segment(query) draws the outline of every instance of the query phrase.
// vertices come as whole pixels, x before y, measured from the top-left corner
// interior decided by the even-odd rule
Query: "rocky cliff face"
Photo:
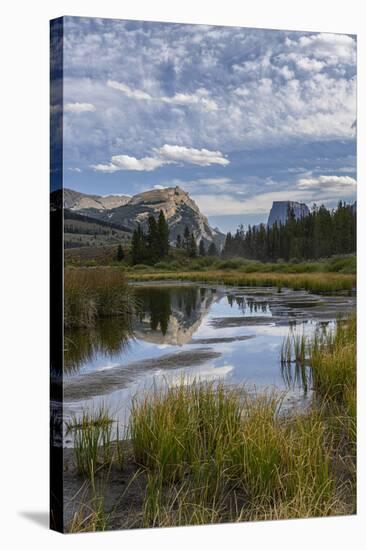
[[[178,234],[183,235],[186,225],[194,233],[197,243],[202,239],[207,245],[213,241],[220,249],[223,245],[226,237],[218,230],[210,227],[207,217],[202,214],[196,204],[186,191],[177,186],[163,189],[155,189],[138,194],[132,197],[115,195],[105,196],[83,194],[70,189],[64,189],[63,193],[56,190],[51,196],[52,206],[60,208],[61,204],[64,208],[96,219],[132,230],[139,224],[145,229],[149,215],[157,216],[160,210],[163,211],[169,225],[171,243],[175,244]]]
[[[271,227],[275,222],[284,224],[287,221],[289,209],[293,209],[296,219],[304,217],[310,214],[309,209],[306,204],[292,201],[274,201],[271,208],[267,224]]]
[[[157,215],[161,209],[167,220],[170,230],[170,240],[174,244],[178,235],[183,236],[186,225],[194,234],[198,243],[202,238],[207,245],[213,241],[219,248],[224,244],[225,236],[216,229],[211,228],[207,219],[200,211],[198,207],[186,191],[178,187],[150,190],[131,197],[121,196],[113,196],[101,197],[93,195],[85,195],[68,189],[64,190],[63,204],[65,208],[76,211],[94,218],[125,227],[133,230],[139,223],[145,230],[149,215]]]
[[[135,226],[138,222],[144,227],[150,214],[157,215],[161,209],[167,220],[170,230],[170,239],[174,243],[178,235],[183,236],[185,227],[188,226],[189,230],[194,232],[197,242],[202,239],[207,243],[214,241],[220,245],[224,237],[221,233],[210,227],[208,220],[200,211],[197,205],[191,198],[187,192],[178,187],[148,191],[134,196],[126,205],[111,212],[110,220],[115,222],[124,219],[124,226],[129,224]]]

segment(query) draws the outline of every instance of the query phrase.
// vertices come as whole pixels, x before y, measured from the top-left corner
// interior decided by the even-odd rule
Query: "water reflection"
[[[85,408],[94,408],[101,404],[112,407],[120,428],[126,424],[133,395],[141,396],[152,388],[177,383],[184,378],[188,383],[195,378],[201,380],[221,380],[230,385],[245,385],[247,389],[285,391],[290,404],[305,406],[312,398],[311,368],[305,363],[291,361],[281,364],[281,352],[283,341],[290,334],[311,336],[317,330],[322,331],[339,316],[348,314],[356,304],[354,298],[324,297],[286,290],[279,293],[274,289],[233,288],[187,285],[154,285],[136,285],[135,290],[139,308],[132,322],[132,331],[118,318],[102,320],[93,330],[74,330],[65,332],[65,370],[68,375],[64,379],[64,413],[66,417]]]
[[[135,292],[139,307],[132,322],[117,318],[100,321],[94,329],[69,330],[65,332],[65,371],[68,376],[68,386],[75,375],[96,374],[98,379],[92,382],[102,390],[107,377],[113,377],[113,388],[123,388],[128,383],[152,376],[166,376],[175,372],[175,376],[180,376],[179,368],[185,374],[209,377],[224,377],[234,384],[244,383],[261,387],[275,387],[281,390],[301,391],[303,396],[311,392],[312,385],[310,368],[295,362],[280,365],[282,341],[289,333],[299,331],[310,335],[317,329],[324,330],[329,318],[335,319],[338,314],[346,314],[354,305],[354,299],[322,297],[286,290],[279,294],[275,289],[262,289],[232,288],[173,284],[159,285],[136,285]],[[203,350],[209,350],[210,354],[202,361]],[[182,366],[178,360],[183,352],[185,360]],[[87,383],[88,377],[82,380]]]
[[[262,315],[273,315],[268,300],[263,299],[261,300],[255,299],[251,297],[241,295],[233,294],[228,294],[226,299],[231,308],[235,305],[245,314],[251,314],[251,315],[259,313]]]
[[[286,387],[290,390],[293,390],[297,388],[301,388],[306,396],[307,392],[312,387],[312,383],[311,368],[298,361],[295,361],[291,363],[287,363],[281,362],[281,374]]]
[[[94,358],[96,354],[102,353],[107,357],[112,357],[116,354],[120,353],[128,348],[131,339],[133,335],[125,319],[116,318],[112,319],[102,319],[94,328],[86,329],[65,330],[65,339],[64,362],[65,374],[74,374],[78,372],[81,366]]]
[[[161,287],[151,286],[149,287],[136,287],[136,294],[140,307],[134,327],[135,335],[145,341],[161,345],[177,345],[182,346],[190,341],[217,295],[216,289],[194,287],[196,286],[169,286]]]

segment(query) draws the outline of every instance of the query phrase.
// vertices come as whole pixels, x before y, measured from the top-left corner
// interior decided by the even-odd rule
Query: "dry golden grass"
[[[133,289],[129,286],[123,273],[120,269],[97,267],[99,268],[66,268],[64,274],[64,322],[65,328],[84,327],[93,327],[98,319],[117,316],[126,318],[126,323],[130,319],[134,309]]]
[[[271,273],[264,273],[260,272],[247,274],[236,271],[217,271],[187,272],[171,272],[157,271],[136,273],[128,272],[126,275],[129,280],[142,281],[175,280],[189,281],[207,283],[215,283],[231,285],[239,285],[255,287],[266,286],[274,286],[279,288],[286,287],[296,290],[304,289],[314,292],[319,292],[350,291],[356,287],[356,275],[333,273],[279,273],[275,272]]]

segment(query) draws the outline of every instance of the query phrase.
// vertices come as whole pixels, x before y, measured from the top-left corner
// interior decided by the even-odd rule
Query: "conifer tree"
[[[208,249],[208,256],[216,256],[218,253],[217,248],[214,242],[211,242]]]
[[[158,229],[160,244],[160,251],[161,257],[167,256],[169,251],[169,233],[170,233],[168,224],[162,210],[160,210],[158,221]]]
[[[310,214],[297,219],[293,209],[289,209],[286,223],[276,222],[271,227],[263,225],[248,227],[247,232],[240,227],[234,236],[228,232],[223,251],[223,257],[241,256],[250,259],[257,259],[263,261],[276,261],[281,258],[286,261],[298,259],[315,259],[329,257],[335,254],[348,254],[356,251],[356,208],[340,201],[336,209],[331,211],[322,206],[318,207],[314,205]]]
[[[200,256],[204,256],[206,255],[206,251],[205,246],[203,239],[201,239],[199,245],[199,254]]]
[[[120,262],[121,261],[124,259],[125,255],[121,244],[119,244],[117,250],[116,256],[116,260]]]
[[[195,238],[193,232],[192,232],[189,238],[188,249],[188,255],[193,258],[197,256],[197,246]]]
[[[131,247],[131,253],[133,265],[134,264],[142,263],[145,259],[146,253],[146,246],[143,232],[140,224],[138,224],[137,228],[134,230],[132,238]]]
[[[158,224],[154,216],[150,215],[148,219],[148,232],[146,237],[147,245],[147,254],[149,262],[154,263],[158,261],[161,256],[161,242],[159,233]]]
[[[188,251],[190,243],[190,232],[188,226],[185,226],[184,233],[183,244],[183,248],[184,248]]]

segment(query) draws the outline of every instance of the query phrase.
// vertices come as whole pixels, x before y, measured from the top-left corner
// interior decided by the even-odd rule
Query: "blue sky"
[[[273,200],[297,200],[333,207],[339,199],[354,201],[356,196],[356,39],[349,35],[284,31],[67,17],[64,28],[64,185],[83,192],[101,194],[135,194],[158,186],[167,187],[178,185],[188,191],[212,223],[224,231],[235,229],[239,223],[256,223],[266,220]]]

